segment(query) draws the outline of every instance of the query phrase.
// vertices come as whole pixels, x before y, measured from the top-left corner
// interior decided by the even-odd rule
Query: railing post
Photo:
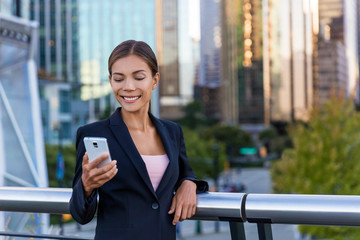
[[[229,221],[231,235],[231,239],[234,240],[246,240],[245,231],[243,222],[239,222]]]
[[[273,240],[272,233],[271,224],[269,223],[263,223],[259,222],[261,223],[257,223],[258,232],[259,240]]]

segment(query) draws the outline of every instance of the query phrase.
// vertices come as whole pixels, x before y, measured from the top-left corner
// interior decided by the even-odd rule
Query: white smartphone
[[[102,154],[104,153],[108,153],[109,155],[110,156],[97,166],[99,168],[111,162],[111,160],[110,153],[108,148],[107,139],[102,137],[84,137],[84,139],[83,139],[87,154],[88,154],[89,160],[90,162],[94,160]]]

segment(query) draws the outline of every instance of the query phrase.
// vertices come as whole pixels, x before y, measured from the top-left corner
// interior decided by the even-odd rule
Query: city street
[[[271,182],[268,168],[247,168],[240,170],[233,170],[226,174],[221,175],[219,179],[219,184],[220,186],[226,181],[233,183],[243,183],[246,187],[245,192],[250,193],[271,193]],[[230,239],[230,231],[228,222],[219,222],[219,232],[215,234],[215,222],[209,221],[201,221],[201,234],[197,234],[197,221],[192,220],[188,220],[180,223],[180,234],[178,235],[178,239],[187,240],[207,240]],[[299,239],[296,226],[292,225],[272,224],[273,239],[278,240],[292,240]],[[75,224],[69,224],[65,225],[65,235],[73,235],[85,237],[92,237],[94,234],[95,222],[93,221],[85,226],[81,226],[81,230],[78,230]],[[257,240],[258,238],[256,224],[250,223],[245,223],[244,226],[245,227],[246,239],[251,240]],[[209,180],[210,187],[213,186],[213,182]]]

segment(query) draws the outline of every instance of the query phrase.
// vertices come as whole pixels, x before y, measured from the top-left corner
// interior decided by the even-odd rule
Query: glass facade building
[[[200,3],[201,32],[200,53],[200,61],[199,76],[198,85],[204,87],[216,88],[220,87],[221,83],[221,48],[222,44],[221,33],[221,0],[201,0]]]
[[[358,46],[357,21],[358,17],[357,10],[357,4],[356,0],[319,0],[319,42],[326,42],[334,44],[341,45],[337,51],[344,51],[340,54],[344,56],[345,61],[338,61],[337,66],[341,71],[345,71],[345,96],[350,97],[354,97],[356,101],[358,101],[359,85],[358,86],[359,76],[359,72]],[[325,93],[321,93],[322,90],[329,92],[332,88],[329,83],[326,88],[321,89],[321,74],[319,71],[319,96],[327,94]],[[328,78],[325,75],[323,82]],[[332,56],[337,58],[339,54]],[[328,97],[331,94],[327,92]],[[347,63],[347,66],[342,63]]]
[[[157,39],[160,70],[160,115],[162,118],[174,120],[181,118],[183,115],[182,109],[185,105],[193,100],[195,76],[195,67],[197,63],[196,58],[198,55],[195,45],[199,40],[199,36],[194,36],[193,30],[195,23],[199,23],[200,19],[195,19],[193,12],[199,9],[199,1],[195,0],[161,0],[157,8],[158,14],[157,28],[160,33],[161,37]]]
[[[263,80],[263,54],[262,31],[262,1],[258,0],[241,0],[239,16],[238,37],[238,82],[239,122],[243,124],[253,123],[254,124],[264,124],[264,103]]]
[[[77,0],[56,0],[52,1],[42,0],[27,0],[28,10],[25,12],[29,12],[31,21],[32,20],[39,22],[39,34],[38,41],[39,47],[36,56],[39,74],[40,76],[57,78],[55,79],[73,83],[77,83],[79,80],[79,73],[78,28],[78,21]]]
[[[221,120],[221,71],[222,67],[221,56],[222,39],[221,24],[221,0],[201,0],[200,3],[201,34],[200,47],[200,52],[199,75],[196,88],[200,99],[203,101],[206,115],[210,118]]]
[[[63,142],[69,144],[74,141],[76,130],[79,125],[85,124],[87,120],[77,124],[71,114],[80,114],[72,109],[73,102],[77,103],[80,96],[79,71],[79,58],[78,9],[78,0],[56,0],[52,1],[42,0],[26,0],[25,2],[21,1],[22,5],[27,6],[29,14],[29,19],[39,22],[38,47],[36,55],[36,59],[40,84],[42,115],[45,142],[48,144],[58,144],[61,137]],[[69,98],[70,106],[67,112],[63,112],[63,101],[59,101],[59,97],[64,95],[65,90]],[[88,103],[82,101],[81,106],[88,110]],[[89,115],[85,112],[80,119]]]
[[[301,1],[279,0],[267,0],[262,2],[264,7],[263,18],[263,39],[264,46],[263,50],[264,90],[264,96],[265,122],[278,121],[283,121],[306,120],[313,103],[313,64],[312,60],[313,40],[313,15],[317,9],[314,6],[315,1],[305,0]]]
[[[242,7],[242,4],[240,0],[232,1],[234,0],[224,0],[221,2],[222,36],[222,68],[221,75],[222,81],[221,94],[223,99],[221,109],[221,118],[222,122],[233,125],[239,124],[239,99],[238,86],[239,82],[238,75],[238,60],[239,48],[238,44],[240,43],[238,33],[240,23],[239,19],[240,11]]]
[[[48,187],[48,179],[42,130],[40,104],[39,98],[36,65],[34,57],[36,49],[36,44],[37,24],[20,18],[9,16],[5,16],[0,13],[0,186],[44,187]],[[47,229],[48,225],[48,220],[47,215],[43,215],[23,213],[6,213],[0,212],[0,230],[4,230],[6,221],[8,220],[7,229],[14,231],[24,231],[25,225],[36,232]]]

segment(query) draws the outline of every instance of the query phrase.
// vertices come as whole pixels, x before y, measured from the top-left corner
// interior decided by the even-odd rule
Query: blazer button
[[[158,202],[157,204],[155,201],[152,205],[152,209],[154,209],[155,210],[159,208]]]

